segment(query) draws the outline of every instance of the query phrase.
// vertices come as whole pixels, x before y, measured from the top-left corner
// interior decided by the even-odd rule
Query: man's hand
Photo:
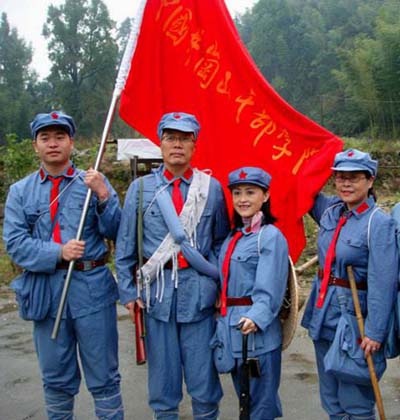
[[[364,350],[365,358],[367,358],[367,356],[371,354],[371,355],[377,351],[381,348],[381,343],[371,339],[366,336],[365,336],[361,343],[361,348]]]
[[[62,259],[66,261],[69,261],[78,259],[82,257],[84,253],[85,245],[85,241],[80,241],[73,239],[62,245]]]
[[[135,317],[134,308],[136,303],[142,310],[143,308],[144,310],[145,306],[141,298],[139,298],[135,301],[132,301],[127,303],[124,305],[127,310],[129,311],[129,315],[133,324],[135,323]]]
[[[94,170],[94,169],[90,168],[85,175],[84,182],[97,196],[100,202],[108,199],[110,195],[105,182],[104,177],[100,172]]]

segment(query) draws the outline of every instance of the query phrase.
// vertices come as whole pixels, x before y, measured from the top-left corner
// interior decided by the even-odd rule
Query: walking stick
[[[93,170],[98,170],[104,153],[106,143],[111,127],[116,108],[127,77],[129,72],[131,60],[135,49],[139,28],[139,23],[141,20],[146,2],[142,0],[137,13],[138,16],[132,29],[129,40],[126,46],[119,70],[112,98],[104,128],[95,164]],[[55,320],[51,337],[54,341],[57,337],[66,301],[71,280],[72,273],[74,269],[75,260],[71,260],[69,264]],[[92,194],[92,190],[88,189],[82,212],[80,221],[75,240],[81,240],[84,227]]]
[[[373,360],[371,353],[366,358],[371,379],[371,381],[376,401],[376,403],[380,419],[385,420],[386,418],[385,416],[383,403],[378,381],[376,374]],[[361,338],[362,340],[364,337],[364,321],[362,316],[360,304],[355,280],[352,268],[352,266],[347,266],[347,272],[351,288],[354,306],[355,308],[356,316]]]

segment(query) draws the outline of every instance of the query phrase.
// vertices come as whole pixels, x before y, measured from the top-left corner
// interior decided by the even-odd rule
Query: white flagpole
[[[130,64],[137,45],[137,40],[141,27],[143,15],[147,0],[141,0],[128,42],[123,55],[117,77],[107,117],[103,131],[101,140],[94,168],[94,170],[98,170],[105,150],[106,143],[112,124],[117,104],[129,73],[130,69]],[[54,341],[57,337],[67,297],[75,262],[75,260],[70,260],[63,288],[62,293],[55,320],[51,337]],[[76,237],[76,240],[80,240],[82,236],[91,197],[92,190],[88,189]]]

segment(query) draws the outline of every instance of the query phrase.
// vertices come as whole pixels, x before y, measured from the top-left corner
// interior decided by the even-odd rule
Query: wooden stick
[[[299,267],[297,267],[296,266],[295,271],[297,275],[301,275],[304,271],[318,262],[318,256],[316,255]]]
[[[376,403],[380,419],[385,420],[386,418],[385,416],[383,403],[378,381],[376,374],[373,360],[371,353],[366,358],[371,379],[371,381],[376,401]],[[354,306],[356,314],[358,325],[360,332],[361,339],[364,339],[364,321],[362,316],[360,304],[357,290],[355,278],[353,273],[352,266],[347,266],[347,272],[351,288]]]

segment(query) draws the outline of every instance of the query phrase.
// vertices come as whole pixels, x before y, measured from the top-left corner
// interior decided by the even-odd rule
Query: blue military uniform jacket
[[[358,291],[362,311],[365,319],[365,336],[382,343],[385,339],[387,334],[389,316],[393,308],[393,304],[397,288],[398,268],[398,252],[395,237],[395,222],[376,205],[373,197],[369,197],[366,201],[351,211],[351,216],[340,232],[336,246],[336,258],[332,266],[332,275],[342,279],[347,279],[347,266],[351,265],[357,282],[366,281],[368,286],[368,291]],[[350,289],[336,286],[329,286],[323,307],[315,308],[321,283],[321,279],[316,276],[313,282],[311,294],[305,310],[302,325],[307,328],[312,339],[317,340],[322,339],[333,340],[341,312],[337,296],[341,294],[347,296],[347,310],[354,313],[354,307]],[[311,215],[316,220],[320,227],[318,238],[318,257],[321,268],[323,267],[327,251],[340,217],[345,210],[345,204],[337,197],[328,197],[320,193],[316,199]]]
[[[118,235],[116,251],[116,267],[121,303],[125,304],[137,299],[138,294],[134,280],[134,270],[137,263],[137,220],[139,189],[139,180],[135,180],[130,186],[127,192]],[[199,273],[192,268],[178,270],[177,304],[176,317],[177,322],[195,322],[210,314],[213,310],[217,292],[217,284],[214,280]],[[211,178],[209,193],[204,211],[196,230],[197,248],[204,257],[216,265],[218,253],[223,240],[229,232],[229,226],[225,201],[221,186],[217,180]],[[144,184],[143,199],[143,257],[149,259],[169,232],[159,208],[155,195],[157,190],[168,185],[168,190],[172,192],[172,180],[168,180],[164,175],[164,165],[143,177]],[[168,321],[171,314],[172,299],[175,285],[171,278],[171,269],[165,269],[159,281],[155,280],[151,286],[149,315],[161,321]],[[192,178],[187,179],[182,176],[181,191],[185,200]],[[146,302],[145,292],[141,296]],[[161,180],[161,186],[157,180]]]
[[[236,327],[241,317],[247,317],[257,324],[258,332],[249,335],[249,358],[274,350],[282,344],[282,335],[280,321],[278,317],[287,285],[289,261],[287,241],[279,230],[273,225],[262,226],[258,233],[248,232],[243,228],[244,234],[237,243],[231,256],[227,294],[228,297],[239,297],[250,296],[253,302],[252,306],[229,306],[226,317],[220,317],[219,321],[226,323],[225,328],[230,332],[226,335],[231,342],[227,347],[232,349],[233,357],[242,358],[242,334]],[[223,279],[222,270],[223,263],[231,235],[230,235],[223,244],[219,258],[219,265],[221,272],[221,279]]]
[[[61,246],[52,240],[52,224],[49,211],[51,182],[42,168],[11,186],[6,202],[3,235],[7,250],[13,261],[26,270],[38,273],[48,273],[50,282],[52,301],[50,315],[55,316],[57,311],[66,273],[66,269],[55,269],[61,257]],[[73,318],[96,312],[101,308],[115,302],[118,298],[118,291],[113,275],[107,266],[101,266],[88,271],[73,271],[66,307]],[[117,232],[121,213],[117,194],[106,179],[107,186],[111,194],[105,206],[99,206],[97,197],[92,194],[82,239],[86,242],[83,260],[100,260],[107,254],[108,249],[103,239],[115,239]],[[60,186],[59,209],[57,215],[60,227],[62,243],[75,239],[84,203],[88,189],[83,180],[85,172],[75,169],[70,176],[66,170]]]

